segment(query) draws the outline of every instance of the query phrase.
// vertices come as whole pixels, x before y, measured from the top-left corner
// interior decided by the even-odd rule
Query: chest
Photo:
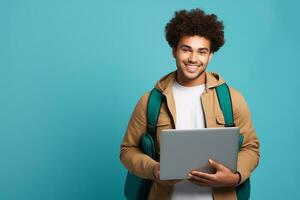
[[[203,127],[210,128],[220,127],[224,127],[225,124],[223,114],[220,107],[217,96],[214,90],[209,90],[211,91],[204,92],[200,95],[198,100],[191,100],[191,102],[196,101],[198,102],[192,105],[194,106],[187,106],[192,110],[196,106],[198,110],[200,109],[203,114]],[[160,141],[159,137],[162,130],[167,129],[176,129],[177,120],[179,120],[177,113],[182,111],[177,108],[174,96],[173,95],[164,96],[162,105],[160,111],[160,113],[157,124],[157,151],[160,152]],[[185,108],[185,105],[181,108]],[[186,112],[185,110],[181,112]],[[183,116],[185,115],[180,115]]]

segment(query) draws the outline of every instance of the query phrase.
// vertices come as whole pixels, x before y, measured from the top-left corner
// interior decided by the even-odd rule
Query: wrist
[[[240,184],[241,180],[241,176],[240,172],[237,171],[236,174],[238,174],[238,180],[237,185]]]
[[[239,184],[241,180],[241,175],[238,171],[234,174],[235,176],[235,186],[239,185]]]

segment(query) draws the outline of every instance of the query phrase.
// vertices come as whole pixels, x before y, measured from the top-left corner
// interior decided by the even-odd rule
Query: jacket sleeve
[[[149,93],[147,93],[141,97],[136,106],[132,114],[124,137],[121,145],[120,152],[120,159],[123,165],[132,173],[143,178],[150,179],[154,179],[153,174],[153,167],[158,163],[147,155],[141,152],[139,147],[140,141],[142,134],[146,132],[147,126],[146,114],[147,104],[149,96]]]
[[[240,184],[244,182],[248,178],[250,177],[251,173],[256,167],[258,165],[260,156],[259,147],[259,142],[257,137],[255,131],[251,118],[250,112],[246,102],[242,95],[236,91],[232,89],[232,95],[233,103],[233,109],[235,125],[240,128],[240,132],[244,137],[243,143],[240,150],[238,154],[237,170],[241,175],[241,179]]]

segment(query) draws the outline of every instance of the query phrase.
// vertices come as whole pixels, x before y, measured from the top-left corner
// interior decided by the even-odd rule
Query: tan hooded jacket
[[[125,136],[121,145],[120,159],[124,166],[131,172],[141,177],[154,180],[153,169],[157,162],[148,156],[142,153],[139,146],[141,135],[146,132],[146,124],[147,126],[146,114],[147,104],[150,92],[148,92],[141,97],[134,110],[130,119]],[[238,156],[237,170],[241,175],[241,183],[243,183],[251,174],[258,164],[259,160],[259,142],[256,136],[254,128],[251,119],[248,107],[242,95],[231,87],[230,90],[232,101],[235,125],[239,127],[242,135],[244,136],[244,140]],[[207,128],[218,127],[224,127],[225,124],[223,115],[219,105],[217,95],[214,88],[225,81],[218,75],[214,73],[210,73],[206,72],[206,87],[204,92],[201,96],[201,100]],[[162,104],[157,125],[157,152],[160,153],[159,144],[160,144],[159,137],[161,130],[166,129],[175,129],[176,113],[174,99],[172,92],[172,86],[175,80],[176,72],[172,72],[159,80],[155,87],[162,92],[165,97]],[[151,188],[148,200],[170,200],[172,192],[172,187],[163,187],[154,182]],[[236,198],[235,188],[231,187],[229,188],[213,188],[213,196],[215,200],[235,200]]]

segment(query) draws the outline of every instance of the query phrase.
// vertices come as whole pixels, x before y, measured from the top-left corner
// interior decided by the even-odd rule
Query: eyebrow
[[[180,48],[187,48],[191,49],[193,48],[187,45],[183,45],[185,44],[181,45],[180,44]],[[204,47],[205,48],[200,48],[197,50],[205,50],[209,51],[209,49]]]

